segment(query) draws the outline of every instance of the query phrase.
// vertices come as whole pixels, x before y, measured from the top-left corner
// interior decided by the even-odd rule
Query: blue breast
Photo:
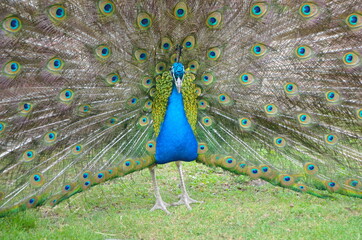
[[[162,164],[174,161],[192,161],[196,159],[197,155],[197,150],[198,144],[194,134],[190,125],[188,122],[184,109],[182,94],[177,92],[176,87],[173,87],[171,95],[169,98],[168,105],[164,121],[161,126],[159,135],[156,140],[156,163]]]

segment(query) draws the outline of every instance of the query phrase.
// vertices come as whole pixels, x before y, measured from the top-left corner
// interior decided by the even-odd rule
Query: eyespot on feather
[[[98,3],[98,7],[99,11],[103,16],[107,16],[108,17],[113,15],[115,11],[115,6],[113,2],[109,0],[99,0]]]
[[[223,105],[232,105],[233,101],[232,103],[232,100],[229,95],[225,94],[226,93],[222,93],[218,95],[218,102]]]
[[[97,46],[95,50],[96,55],[98,59],[102,60],[106,60],[110,57],[112,52],[110,48],[106,45],[102,44],[102,45]]]
[[[348,67],[355,67],[359,65],[360,61],[360,57],[357,53],[353,52],[348,52],[344,54],[343,59],[344,64]]]
[[[137,23],[138,27],[142,30],[146,30],[150,28],[151,27],[153,22],[152,21],[151,16],[147,13],[140,13],[139,15],[138,13],[137,19]]]
[[[196,42],[196,40],[194,36],[190,35],[191,36],[187,36],[183,41],[182,46],[183,46],[185,50],[190,50],[194,49]]]
[[[262,164],[264,165],[259,165],[259,169],[261,170],[261,177],[268,179],[274,178],[276,175],[275,169],[274,171],[269,165]]]
[[[198,154],[203,154],[207,152],[208,150],[208,145],[206,143],[202,142],[201,141],[198,145]]]
[[[78,155],[82,153],[83,151],[83,146],[79,144],[75,145],[72,149],[73,156],[74,155]]]
[[[259,167],[254,166],[250,166],[245,168],[247,169],[246,172],[246,173],[250,178],[255,179],[259,178],[262,174],[261,169],[260,171]]]
[[[362,120],[362,108],[356,110],[356,115],[359,120]]]
[[[4,131],[5,133],[5,131],[7,127],[7,126],[6,122],[4,122],[0,121],[0,133],[1,135]]]
[[[155,70],[156,74],[160,74],[164,72],[165,70],[166,72],[167,67],[166,63],[162,62],[160,62],[156,64]]]
[[[73,191],[75,189],[76,183],[67,183],[63,185],[62,188],[62,193],[65,194],[69,193]]]
[[[192,73],[197,73],[197,69],[198,70],[200,65],[199,65],[198,61],[194,60],[192,62],[191,60],[188,64],[188,67]]]
[[[352,29],[357,29],[362,27],[362,15],[359,13],[350,13],[352,14],[348,15],[345,21],[348,27],[350,27]]]
[[[339,103],[341,99],[339,92],[338,92],[334,90],[330,90],[325,93],[325,97],[328,102],[331,103]]]
[[[298,92],[298,87],[295,83],[289,82],[284,85],[284,90],[287,95],[292,96],[297,94]]]
[[[276,105],[272,104],[266,104],[265,106],[264,104],[264,109],[265,113],[269,116],[273,116],[277,114],[278,113],[278,109]]]
[[[178,2],[174,8],[174,11],[173,11],[175,19],[180,20],[185,20],[187,18],[188,14],[188,8],[185,2],[179,2],[179,4]]]
[[[329,181],[325,181],[324,183],[326,187],[329,192],[336,192],[340,189],[340,185],[335,181],[331,180]]]
[[[55,131],[49,131],[51,132],[47,132],[44,136],[43,138],[46,143],[51,144],[49,143],[53,143],[57,140],[57,136],[59,134]]]
[[[135,167],[136,163],[135,163],[134,159],[127,159],[123,161],[120,165],[119,170],[121,174],[125,175],[133,171]]]
[[[146,90],[152,88],[150,87],[154,86],[154,83],[152,78],[148,76],[145,76],[142,80],[142,85]]]
[[[116,117],[112,117],[106,120],[106,126],[110,127],[118,123],[118,118]]]
[[[348,179],[345,181],[345,185],[346,185],[350,187],[356,188],[360,188],[359,187],[361,183],[362,182],[356,179]]]
[[[300,45],[295,48],[295,54],[298,58],[303,59],[307,59],[311,57],[312,55],[312,51],[310,47],[305,45]]]
[[[2,22],[2,28],[6,31],[10,33],[16,33],[20,31],[21,30],[23,26],[21,20],[16,16],[7,16]]]
[[[152,100],[147,100],[144,105],[143,110],[147,112],[153,111],[152,110]]]
[[[59,98],[62,102],[67,103],[68,103],[74,99],[74,91],[70,89],[65,89],[61,91],[59,95]]]
[[[19,62],[15,61],[10,61],[8,62],[4,65],[3,70],[5,74],[11,77],[15,77],[16,75],[20,73],[21,69],[21,66]]]
[[[64,65],[64,61],[61,58],[55,57],[51,59],[50,59],[47,64],[47,69],[52,72],[57,73],[55,72],[59,72],[63,69]]]
[[[311,162],[308,162],[304,164],[304,169],[306,173],[310,175],[314,175],[318,173],[319,169],[317,165]]]
[[[212,73],[204,73],[201,77],[201,83],[207,86],[212,84],[214,81],[214,77]]]
[[[24,103],[19,103],[18,109],[20,112],[20,114],[24,115],[28,114],[32,111],[34,106],[33,105],[32,103],[26,102]]]
[[[79,180],[83,182],[87,181],[93,178],[92,172],[90,171],[85,171],[79,176]]]
[[[220,165],[221,167],[229,170],[234,168],[236,166],[237,162],[235,158],[231,156],[227,156],[223,157],[223,158],[220,163],[221,163]]]
[[[107,171],[103,170],[105,171],[96,172],[94,175],[94,181],[97,183],[101,183],[106,181],[108,175],[108,171]]]
[[[242,73],[239,78],[239,80],[241,84],[246,86],[249,85],[253,84],[255,80],[254,76],[250,73]]]
[[[299,123],[303,126],[306,126],[312,123],[312,119],[310,115],[306,113],[302,113],[298,114],[297,118]]]
[[[116,84],[121,82],[121,78],[119,74],[117,73],[111,73],[107,75],[104,80],[105,80],[105,81],[108,86],[112,86],[116,85]]]
[[[206,116],[201,119],[201,122],[205,127],[209,127],[213,125],[213,120],[210,116]]]
[[[48,9],[48,15],[51,20],[56,22],[58,21],[62,21],[66,19],[67,17],[67,12],[66,8],[62,5],[58,4],[57,4],[50,6]]]
[[[163,37],[161,40],[161,44],[160,45],[162,50],[167,51],[171,50],[173,47],[172,41],[167,37]]]
[[[252,121],[248,118],[247,117],[243,117],[239,119],[239,126],[240,126],[242,130],[247,130],[251,129],[252,125]]]
[[[278,179],[280,184],[283,186],[292,186],[295,182],[295,181],[294,177],[291,176],[287,174],[281,174],[283,175],[279,175]]]
[[[28,199],[24,202],[26,202],[26,207],[29,208],[33,208],[37,206],[38,201],[38,197],[34,196],[35,197],[32,197]]]
[[[142,116],[140,117],[138,122],[139,126],[143,127],[149,124],[150,120],[149,121],[149,117],[145,116]]]
[[[311,2],[307,2],[302,4],[301,5],[299,9],[299,13],[302,17],[306,19],[310,19],[316,17],[319,13],[319,8],[317,4]]]
[[[210,60],[215,61],[219,59],[221,55],[221,49],[217,47],[216,47],[209,49],[207,52],[207,58]]]
[[[25,162],[29,162],[35,159],[37,155],[36,151],[31,149],[29,149],[25,151],[24,152],[22,155],[21,160]]]
[[[254,18],[262,18],[268,11],[268,4],[265,2],[258,2],[251,5],[250,10],[250,16]]]
[[[138,98],[133,96],[134,97],[129,98],[127,101],[127,105],[130,107],[134,107],[138,105],[139,104],[139,100]]]
[[[209,14],[206,20],[206,26],[212,29],[215,29],[220,27],[221,26],[222,18],[222,14],[219,12],[213,12]]]
[[[252,46],[250,50],[251,50],[252,55],[256,56],[257,57],[261,57],[266,54],[267,50],[267,48],[264,44],[260,43],[257,43]]]
[[[135,59],[140,63],[144,63],[148,58],[147,52],[146,51],[142,49],[139,49],[135,51],[134,54]]]
[[[156,149],[156,142],[153,140],[151,140],[147,142],[146,145],[146,150],[150,153],[155,153]]]
[[[198,104],[198,108],[201,110],[203,110],[207,109],[209,105],[207,101],[202,99],[203,100],[199,100]]]
[[[40,173],[35,173],[30,176],[30,184],[35,187],[39,187],[41,186],[45,183],[45,179],[44,176]]]
[[[245,162],[238,162],[235,167],[234,170],[236,173],[241,174],[246,174],[247,170],[248,170],[247,165]]]
[[[275,137],[273,140],[275,146],[281,148],[285,147],[286,145],[286,141],[284,137]]]

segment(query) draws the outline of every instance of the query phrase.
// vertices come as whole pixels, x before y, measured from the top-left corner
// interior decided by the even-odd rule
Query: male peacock
[[[155,165],[176,161],[181,175],[182,197],[177,204],[198,202],[188,196],[183,179],[180,161],[197,161],[210,166],[217,166],[232,172],[266,180],[272,184],[321,197],[332,196],[323,190],[361,198],[362,162],[361,144],[362,100],[361,64],[362,42],[362,9],[357,0],[334,0],[298,1],[276,0],[254,1],[235,0],[227,1],[132,1],[110,0],[2,0],[0,4],[0,63],[2,71],[0,77],[0,216],[47,203],[54,205],[75,194],[105,181],[149,167],[154,183],[156,202],[154,209],[168,210],[159,193],[155,175]]]

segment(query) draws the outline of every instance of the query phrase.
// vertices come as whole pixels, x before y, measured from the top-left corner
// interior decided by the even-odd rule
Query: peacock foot
[[[153,208],[149,211],[153,211],[158,209],[162,210],[168,214],[170,214],[170,213],[167,209],[168,205],[169,206],[171,205],[165,202],[161,199],[157,199],[155,204]]]
[[[180,200],[177,202],[171,204],[171,206],[175,206],[182,205],[182,204],[186,205],[186,207],[190,210],[192,209],[190,205],[190,204],[195,203],[203,203],[203,201],[198,201],[191,198],[189,196],[187,193],[182,193],[184,194],[179,195]]]

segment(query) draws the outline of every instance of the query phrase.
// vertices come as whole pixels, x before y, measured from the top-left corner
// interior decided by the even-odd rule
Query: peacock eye
[[[284,86],[284,90],[287,95],[292,96],[297,94],[298,92],[298,86],[294,83],[286,83]]]
[[[209,14],[206,20],[206,26],[212,29],[214,29],[220,27],[221,22],[222,20],[222,16],[220,12],[214,12]]]
[[[115,6],[113,2],[109,0],[99,0],[98,5],[99,12],[104,16],[108,17],[113,15],[115,11]]]
[[[258,3],[254,3],[250,8],[250,15],[254,18],[262,18],[268,11],[268,4],[264,2],[256,2]]]
[[[196,42],[196,41],[195,37],[191,35],[192,36],[188,36],[184,39],[182,44],[185,50],[190,50],[194,49]]]
[[[349,67],[357,67],[355,66],[359,65],[360,61],[360,57],[357,53],[353,52],[347,52],[343,57],[343,61],[346,66]]]
[[[212,48],[207,51],[207,58],[210,60],[214,61],[218,60],[221,54],[221,49],[216,47],[214,48]]]
[[[15,61],[10,61],[6,63],[4,67],[4,72],[7,76],[11,77],[15,77],[19,74],[21,70],[21,66],[19,62]]]
[[[264,110],[267,115],[270,116],[276,116],[274,115],[278,114],[278,109],[276,105],[272,104],[268,104],[264,106]]]
[[[137,17],[137,23],[139,27],[141,30],[145,30],[149,29],[152,25],[152,23],[153,23],[151,18],[149,14],[147,13],[140,13]]]
[[[65,89],[61,91],[59,97],[62,102],[67,103],[71,102],[74,98],[74,91],[70,89]]]
[[[134,54],[135,59],[140,63],[144,63],[147,59],[147,53],[146,51],[142,49],[139,49],[135,51]]]
[[[180,20],[185,20],[187,18],[188,14],[188,10],[187,6],[185,2],[179,2],[179,4],[178,2],[174,8],[174,15],[175,19]]]
[[[106,45],[100,45],[96,47],[95,51],[97,58],[101,60],[105,60],[109,58],[110,57],[112,52],[110,48]]]
[[[219,94],[218,98],[218,102],[224,105],[228,105],[232,104],[232,100],[229,95],[225,94]]]
[[[302,4],[299,9],[299,14],[306,19],[309,19],[315,17],[319,14],[319,8],[316,4],[309,2]]]
[[[18,17],[14,16],[10,16],[6,18],[2,21],[2,26],[4,30],[10,33],[15,33],[19,32],[22,28],[23,26],[21,21]]]
[[[312,55],[312,51],[310,47],[305,45],[300,45],[302,46],[297,46],[295,49],[295,53],[298,58],[303,59],[307,59],[311,57]]]
[[[162,62],[158,63],[157,62],[155,69],[155,70],[157,74],[161,74],[163,72],[167,69],[167,67],[166,63]]]
[[[259,57],[263,56],[267,52],[267,48],[264,44],[258,43],[256,44],[254,44],[251,48],[251,52],[254,56]]]
[[[165,51],[169,51],[172,47],[173,45],[171,40],[167,37],[163,37],[161,40],[161,49]]]
[[[348,15],[345,21],[349,28],[350,27],[352,29],[358,29],[362,27],[362,15],[359,13],[353,13],[349,15]]]
[[[67,12],[66,8],[62,5],[59,5],[57,4],[50,7],[49,7],[48,11],[48,15],[52,21],[56,22],[65,20],[67,16]]]
[[[62,70],[64,66],[64,62],[61,58],[55,57],[51,59],[50,59],[47,64],[47,69],[53,73],[58,73]]]

